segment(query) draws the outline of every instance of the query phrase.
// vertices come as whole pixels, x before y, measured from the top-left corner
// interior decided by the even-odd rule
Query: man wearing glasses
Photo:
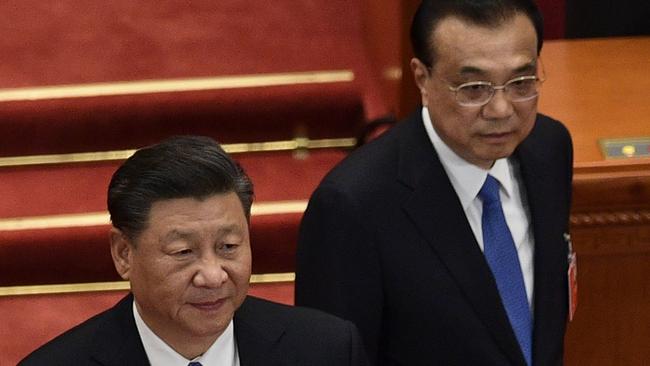
[[[422,2],[412,22],[411,37],[415,55],[410,64],[421,95],[422,107],[383,136],[351,154],[324,179],[312,197],[303,220],[297,256],[296,304],[320,308],[355,322],[364,337],[365,346],[374,365],[562,365],[563,343],[568,309],[567,278],[569,248],[568,231],[572,173],[572,145],[568,131],[561,123],[537,113],[538,96],[544,75],[539,57],[543,36],[541,14],[532,0],[434,0]]]

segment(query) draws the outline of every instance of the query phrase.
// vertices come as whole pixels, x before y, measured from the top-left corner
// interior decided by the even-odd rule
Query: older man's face
[[[173,346],[176,342],[198,341],[213,341],[223,332],[246,297],[251,271],[251,254],[248,225],[243,208],[236,194],[232,192],[210,196],[203,200],[188,198],[164,200],[154,203],[151,208],[147,227],[134,244],[126,247],[126,267],[121,269],[116,261],[119,273],[130,282],[138,310],[146,324],[161,338]]]
[[[537,37],[532,22],[524,15],[518,14],[496,27],[479,26],[456,17],[443,18],[438,24],[432,35],[432,43],[435,49],[432,68],[428,69],[419,60],[414,59],[411,64],[422,98],[423,105],[427,106],[435,130],[446,144],[466,161],[488,169],[496,159],[510,156],[522,140],[530,133],[536,117],[537,97],[523,102],[511,102],[502,91],[497,91],[491,100],[483,106],[471,107],[459,105],[449,87],[473,81],[486,81],[496,85],[501,85],[512,79],[522,76],[535,75],[537,70]]]

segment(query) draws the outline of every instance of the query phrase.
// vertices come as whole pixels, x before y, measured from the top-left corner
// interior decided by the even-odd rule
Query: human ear
[[[111,254],[115,268],[122,279],[127,280],[129,279],[131,264],[133,247],[126,235],[120,230],[114,227],[110,231],[109,237],[110,241]]]
[[[422,101],[422,105],[426,107],[428,103],[428,92],[426,87],[426,83],[429,77],[428,68],[417,58],[412,58],[410,62],[410,67],[412,71],[415,83],[420,91]]]

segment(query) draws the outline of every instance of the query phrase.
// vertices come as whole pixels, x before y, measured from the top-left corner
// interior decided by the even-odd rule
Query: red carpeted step
[[[313,139],[352,137],[357,134],[364,121],[363,107],[360,95],[351,83],[327,83],[270,87],[110,96],[27,101],[0,102],[0,157],[118,150],[135,148],[155,143],[166,137],[181,134],[209,135],[222,143],[234,143],[290,140],[295,137],[306,137]]]
[[[102,213],[106,210],[106,191],[110,177],[120,162],[23,167],[0,170],[0,195],[7,198],[0,208],[0,286],[83,282],[110,281],[119,279],[113,267],[108,245],[109,224],[103,219],[91,226],[79,226],[79,216],[70,217],[62,226],[45,221],[45,228],[38,228],[44,220],[67,214]],[[311,193],[323,176],[347,153],[343,150],[326,149],[311,151],[308,156],[298,159],[285,152],[241,154],[234,155],[251,177],[255,185],[256,195],[251,226],[251,243],[253,250],[253,273],[278,273],[294,271],[295,250],[298,228],[302,213],[294,208],[288,210],[276,207],[286,201],[304,206]],[[14,227],[1,227],[11,219],[37,216],[36,224],[15,223]],[[28,226],[17,231],[19,225]],[[262,206],[267,210],[256,210]]]
[[[91,2],[80,0],[60,0],[54,5],[37,0],[24,0],[17,2],[0,2],[0,12],[3,16],[2,52],[0,56],[0,82],[3,87],[11,87],[68,84],[128,80],[181,78],[217,75],[247,74],[348,68],[362,51],[362,25],[361,2],[356,0],[298,1],[280,1],[254,3],[230,0],[191,2],[177,0],[159,1],[141,1],[119,0],[107,2]]]
[[[9,231],[0,231],[0,286],[116,281],[120,279],[116,272],[111,258],[108,240],[109,224],[100,226],[57,228]],[[301,213],[252,216],[251,243],[253,254],[253,274],[294,272],[295,250]]]
[[[369,107],[376,113],[382,106],[367,102],[377,94],[363,40],[363,28],[360,2],[343,0],[296,3],[289,1],[252,5],[230,0],[204,5],[193,5],[183,1],[153,2],[117,1],[99,5],[76,0],[62,0],[54,7],[32,0],[0,7],[8,22],[2,43],[4,52],[0,56],[0,158],[24,155],[56,154],[131,149],[154,143],[174,134],[199,134],[211,136],[223,143],[263,142],[307,137],[313,140],[356,136]],[[114,275],[108,254],[106,224],[82,227],[70,226],[0,231],[0,273],[0,281],[47,283],[112,279]],[[105,189],[118,161],[77,164],[0,167],[0,221],[23,217],[81,214],[105,211]],[[306,159],[294,159],[291,152],[236,155],[255,182],[258,202],[306,201],[320,179],[346,154],[340,150],[313,150]],[[114,83],[242,75],[297,72],[317,70],[353,70],[355,80],[259,87],[215,87],[184,92],[182,81],[174,91],[120,92],[124,84]],[[281,212],[253,217],[254,270],[259,273],[291,271],[300,212]],[[88,83],[113,83],[111,95],[61,98],[25,96],[14,98],[15,88]]]
[[[0,14],[4,14],[0,58],[0,88],[8,88],[156,79],[170,79],[230,75],[349,69],[357,75],[354,84],[361,92],[366,112],[373,118],[388,113],[384,102],[377,94],[377,75],[371,75],[373,67],[364,44],[363,4],[360,0],[296,1],[282,1],[251,3],[234,0],[198,3],[183,1],[136,1],[122,0],[100,3],[75,0],[59,0],[55,6],[36,0],[25,0],[18,2],[0,2]]]
[[[0,195],[3,199],[0,208],[0,220],[8,218],[98,212],[106,210],[106,192],[111,177],[122,161],[10,167],[0,167]],[[280,201],[308,199],[312,192],[325,174],[349,152],[344,149],[316,149],[299,158],[294,157],[291,151],[239,154],[233,154],[234,159],[239,162],[254,182],[256,202]]]

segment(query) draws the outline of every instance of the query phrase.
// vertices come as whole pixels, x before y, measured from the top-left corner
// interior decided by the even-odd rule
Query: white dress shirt
[[[482,233],[482,203],[478,194],[489,173],[501,183],[500,196],[506,221],[515,243],[522,271],[529,304],[532,311],[533,297],[534,269],[533,265],[534,243],[530,215],[526,199],[526,193],[521,181],[517,164],[510,159],[505,158],[497,160],[490,170],[486,170],[466,161],[454,152],[439,136],[433,127],[428,110],[425,106],[422,110],[422,116],[427,133],[457,194],[469,223],[480,248],[483,252],[484,247]]]
[[[232,319],[227,328],[210,347],[204,354],[192,360],[188,360],[179,354],[155,334],[142,319],[138,311],[134,300],[133,305],[133,313],[136,325],[138,331],[150,364],[156,366],[186,366],[191,362],[199,362],[204,366],[238,366],[240,365],[236,343],[234,337],[234,327]]]

